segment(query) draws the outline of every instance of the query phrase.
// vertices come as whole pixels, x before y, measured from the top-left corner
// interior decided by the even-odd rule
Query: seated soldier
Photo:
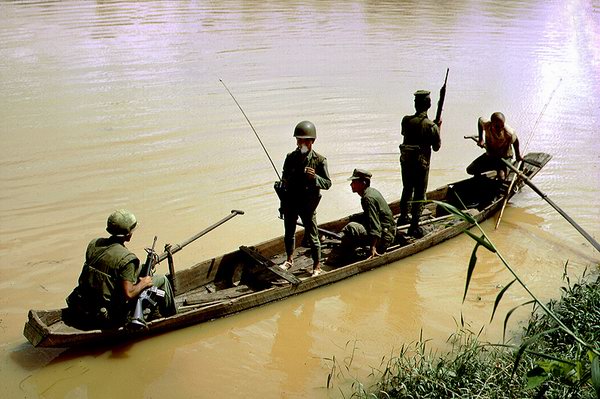
[[[166,276],[160,275],[140,277],[140,260],[125,247],[125,243],[130,241],[137,222],[135,217],[132,213],[125,210],[117,210],[108,217],[106,229],[110,237],[93,239],[87,246],[85,262],[76,287],[66,300],[68,306],[70,319],[78,324],[92,328],[117,328],[126,324],[131,315],[137,299],[144,289],[154,286],[165,293],[164,297],[157,298],[159,315],[154,316],[169,316],[176,313],[172,289]]]
[[[342,233],[341,246],[339,250],[343,255],[352,255],[357,247],[369,247],[369,259],[382,254],[386,251],[389,246],[393,244],[396,234],[396,226],[391,209],[379,191],[370,186],[371,173],[365,170],[359,169],[355,169],[349,180],[351,180],[351,189],[361,197],[361,206],[364,212],[362,224],[354,221],[349,223],[343,228]]]

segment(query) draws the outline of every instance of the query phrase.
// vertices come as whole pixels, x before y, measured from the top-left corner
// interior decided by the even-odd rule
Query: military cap
[[[418,98],[419,97],[426,97],[430,95],[430,91],[426,90],[419,90],[414,93],[414,96]]]
[[[371,172],[368,171],[363,169],[354,169],[352,176],[347,180],[351,180],[362,179],[370,180],[371,176],[372,176]]]

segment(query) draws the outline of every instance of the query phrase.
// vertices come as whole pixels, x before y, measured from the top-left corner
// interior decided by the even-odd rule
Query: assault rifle
[[[131,327],[138,328],[142,328],[146,327],[145,313],[149,314],[157,307],[157,297],[163,298],[165,295],[165,291],[153,286],[152,286],[143,290],[138,297],[132,319],[129,323]],[[140,277],[153,276],[155,266],[158,262],[159,258],[154,249],[157,239],[155,235],[151,248],[146,248],[147,255],[145,263],[140,273]]]
[[[446,91],[447,80],[448,78],[449,68],[447,68],[447,70],[444,83],[441,89],[437,106],[436,115],[434,122],[439,126],[441,119],[442,112],[445,99]]]

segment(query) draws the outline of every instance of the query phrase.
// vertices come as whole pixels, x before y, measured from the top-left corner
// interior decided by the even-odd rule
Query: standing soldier
[[[281,186],[285,194],[282,203],[284,219],[284,237],[287,259],[281,268],[287,270],[293,266],[293,255],[295,247],[295,236],[297,220],[299,216],[305,229],[304,240],[310,245],[313,264],[313,275],[318,275],[321,271],[320,267],[321,257],[321,247],[317,229],[316,210],[321,197],[320,189],[328,190],[332,184],[328,171],[326,158],[312,150],[313,145],[316,138],[316,129],[313,123],[309,121],[302,121],[296,125],[293,135],[296,139],[297,148],[286,156],[283,167]]]
[[[441,145],[440,132],[441,120],[435,123],[428,118],[427,112],[431,105],[430,91],[419,90],[414,93],[415,114],[404,116],[401,124],[402,128],[403,142],[400,146],[400,159],[403,187],[400,205],[400,217],[398,221],[398,225],[410,224],[408,234],[419,239],[424,235],[423,231],[419,226],[419,221],[423,206],[420,201],[424,200],[427,189],[431,150],[438,151]],[[411,220],[408,215],[408,204],[412,200]]]

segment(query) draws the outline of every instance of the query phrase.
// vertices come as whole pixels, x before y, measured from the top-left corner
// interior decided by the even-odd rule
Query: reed
[[[496,254],[500,260],[513,276],[513,280],[498,294],[492,310],[491,320],[503,296],[513,284],[521,285],[530,296],[529,300],[509,311],[505,317],[504,332],[512,312],[522,306],[533,305],[531,318],[522,335],[519,346],[504,344],[492,344],[479,342],[479,334],[472,333],[462,322],[458,332],[449,338],[453,348],[449,353],[441,354],[430,352],[422,338],[416,343],[403,347],[399,354],[382,366],[380,380],[373,389],[367,390],[360,383],[352,396],[359,398],[540,398],[600,398],[600,278],[589,284],[571,282],[566,272],[568,261],[562,276],[566,283],[560,300],[542,303],[517,274],[491,241],[479,224],[469,215],[446,203],[434,201],[456,215],[469,222],[478,229],[481,235],[465,231],[476,243],[469,263],[463,300],[466,296],[477,261],[477,252],[481,247]]]

